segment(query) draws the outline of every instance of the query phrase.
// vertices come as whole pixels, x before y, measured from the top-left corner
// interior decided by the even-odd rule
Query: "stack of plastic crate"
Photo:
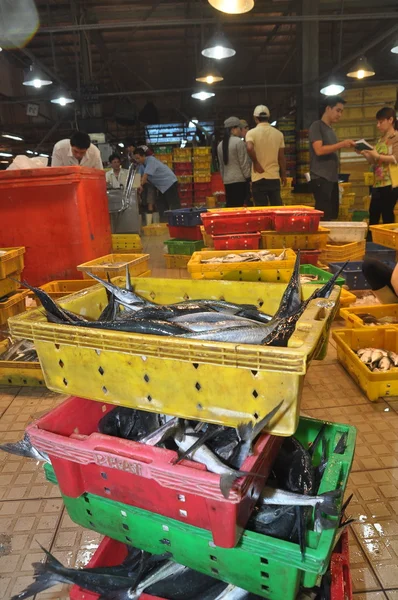
[[[207,210],[206,208],[184,208],[182,209],[166,211],[165,214],[168,220],[168,227],[171,239],[165,241],[165,246],[166,252],[164,256],[167,268],[185,268],[194,252],[200,250],[204,247],[200,226],[202,222],[201,219],[201,214]]]
[[[194,207],[206,207],[206,199],[212,195],[211,176],[211,168],[212,164],[211,147],[196,147],[193,149],[194,185]]]
[[[175,148],[173,151],[173,169],[178,181],[178,192],[182,209],[183,208],[190,208],[193,204],[193,175],[192,152],[192,148]]]
[[[18,290],[22,272],[24,267],[24,261],[25,247],[15,247],[13,248],[0,248],[0,326],[6,324],[9,317],[19,314],[25,311],[25,302],[28,292]]]

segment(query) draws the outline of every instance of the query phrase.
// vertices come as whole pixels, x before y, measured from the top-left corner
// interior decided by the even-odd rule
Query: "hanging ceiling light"
[[[197,89],[193,92],[191,96],[196,99],[203,101],[215,96],[215,93],[205,86],[201,86],[201,87]]]
[[[205,46],[202,51],[202,55],[208,58],[216,59],[218,60],[234,56],[236,52],[232,45],[226,37],[224,33],[219,31],[212,36]]]
[[[356,61],[347,74],[348,77],[356,78],[361,79],[375,75],[375,72],[372,66],[368,62],[366,58],[363,56]]]
[[[218,69],[214,66],[209,65],[205,67],[201,70],[196,78],[196,81],[204,83],[211,84],[222,81],[224,79]]]
[[[391,48],[391,52],[395,54],[398,54],[398,40],[393,44],[395,45]]]
[[[1,137],[9,139],[16,141],[24,141],[23,138],[23,137],[12,134],[7,133],[3,133],[1,136]]]
[[[48,76],[43,74],[38,68],[31,64],[29,71],[24,78],[23,85],[27,86],[31,86],[37,88],[41,88],[42,86],[51,85],[52,81]]]
[[[254,0],[208,0],[210,5],[214,8],[222,12],[230,14],[241,14],[249,12],[254,6]]]
[[[55,94],[51,100],[51,103],[57,104],[61,106],[66,106],[67,104],[74,103],[75,101],[71,96],[71,94],[62,89],[59,89],[56,94]]]
[[[321,93],[327,96],[332,96],[337,95],[341,93],[345,90],[345,87],[342,85],[334,82],[330,82],[322,88],[320,89]]]

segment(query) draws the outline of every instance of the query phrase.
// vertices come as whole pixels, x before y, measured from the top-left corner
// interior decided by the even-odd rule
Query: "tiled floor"
[[[348,513],[357,519],[350,532],[351,572],[356,600],[398,600],[398,399],[388,399],[370,403],[337,361],[335,345],[331,340],[326,360],[312,364],[307,375],[303,393],[302,412],[307,415],[355,425],[358,430],[357,447],[348,492],[354,494]],[[73,524],[64,510],[57,487],[46,482],[41,464],[0,452],[0,598],[7,600],[20,591],[32,580],[32,562],[40,561],[43,555],[38,543],[50,550],[66,565],[84,566],[98,546],[100,536]],[[0,388],[0,443],[22,439],[25,425],[56,405],[62,398],[42,388]],[[186,271],[167,272],[162,266],[163,241],[152,238],[146,245],[151,254],[152,276],[186,277]],[[65,600],[69,598],[67,586],[60,586],[36,597],[45,600]]]

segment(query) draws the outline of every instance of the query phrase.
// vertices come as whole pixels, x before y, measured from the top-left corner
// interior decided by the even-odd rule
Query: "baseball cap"
[[[246,120],[242,119],[240,119],[240,127],[243,128],[248,128],[249,126],[248,122]]]
[[[268,117],[270,116],[270,112],[267,106],[263,105],[259,105],[255,107],[253,114],[253,116],[258,117],[263,115]]]
[[[229,117],[224,121],[224,125],[226,128],[239,127],[240,127],[240,120],[236,117]]]

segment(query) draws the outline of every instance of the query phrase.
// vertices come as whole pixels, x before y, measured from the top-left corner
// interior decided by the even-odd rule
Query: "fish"
[[[248,319],[242,319],[241,321],[237,320],[236,321],[228,320],[220,320],[217,322],[210,323],[205,321],[201,322],[187,321],[179,321],[179,324],[184,327],[185,327],[193,332],[202,332],[209,331],[217,329],[225,329],[233,327],[247,327],[250,322]],[[260,323],[256,324],[255,325],[252,321],[250,325],[251,326],[261,327]]]
[[[321,505],[317,504],[314,511],[314,531],[318,533],[322,533],[325,529],[326,530],[334,528],[336,524],[334,520],[327,519],[323,515]]]
[[[314,469],[310,454],[296,438],[292,436],[285,439],[282,445],[273,465],[272,471],[280,487],[287,490],[295,493],[311,495],[313,493],[314,477]]]
[[[238,327],[220,328],[207,331],[184,333],[181,337],[188,339],[194,339],[206,341],[229,342],[239,344],[248,344],[259,345],[263,344],[265,339],[272,329],[272,321],[260,327],[256,325],[244,326]]]
[[[274,316],[275,319],[284,318],[297,313],[301,305],[301,289],[300,274],[299,270],[300,266],[300,252],[298,249],[294,269],[290,280],[285,290],[277,311]]]
[[[378,370],[384,372],[390,370],[392,364],[389,358],[385,356],[383,356],[378,363],[378,367],[377,365]]]
[[[111,321],[115,320],[117,314],[119,309],[119,305],[115,298],[114,294],[106,290],[108,301],[108,303],[98,318],[98,321]],[[108,272],[107,277],[109,283],[112,283]],[[128,267],[127,269],[126,269],[128,274]]]
[[[121,320],[123,319],[118,319],[112,322],[101,322],[97,321],[91,322],[82,322],[74,323],[75,326],[82,327],[115,331],[120,331],[152,335],[167,336],[181,336],[182,334],[193,333],[188,329],[179,324],[161,320],[131,319]],[[59,323],[61,321],[54,321]]]
[[[181,431],[183,427],[182,421],[179,417],[174,417],[162,425],[160,427],[138,439],[139,442],[147,445],[154,446],[162,443],[167,439],[176,435]]]
[[[88,271],[87,270],[87,275],[94,279],[103,285],[117,300],[121,305],[135,310],[139,310],[143,305],[146,306],[152,305],[153,303],[135,294],[133,290],[116,286],[108,281],[106,281]],[[131,288],[131,281],[129,280],[128,284]]]
[[[398,354],[392,351],[388,351],[387,353],[388,357],[392,363],[394,367],[398,366]]]
[[[185,315],[179,315],[172,318],[170,322],[181,323],[192,323],[201,322],[210,324],[215,323],[225,322],[238,323],[244,323],[251,324],[252,320],[251,319],[239,316],[229,313],[224,313],[207,311],[207,312],[194,313],[190,313]]]
[[[157,430],[161,424],[159,415],[155,413],[133,409],[121,406],[117,406],[104,415],[98,423],[98,431],[103,434],[130,440],[137,440]]]
[[[341,490],[334,490],[329,492],[325,492],[316,496],[311,496],[307,494],[299,494],[269,487],[265,487],[260,496],[259,503],[268,505],[297,506],[315,507],[317,504],[321,507],[323,512],[328,515],[337,516],[339,512],[337,504],[341,497]]]
[[[201,600],[208,598],[210,600],[216,598],[219,592],[226,588],[227,584],[219,581],[208,575],[199,572],[187,567],[183,571],[173,574],[150,586],[145,589],[145,593],[152,596],[159,596],[168,600],[192,600],[196,599]]]
[[[173,461],[173,464],[177,464],[186,458],[190,457],[198,448],[202,446],[221,432],[226,428],[224,426],[212,425],[210,424],[207,428],[206,432],[193,443],[192,446],[187,449],[179,455],[175,461]]]
[[[75,324],[78,322],[86,322],[85,318],[60,307],[44,290],[30,285],[25,281],[19,281],[11,277],[8,278],[17,282],[20,286],[25,287],[32,291],[38,297],[46,312],[46,314],[49,314],[57,318],[64,323]]]
[[[9,347],[0,357],[1,361],[18,361],[33,362],[38,361],[38,357],[33,342],[26,340],[20,340],[15,343],[11,343]]]
[[[252,531],[280,539],[288,540],[294,527],[296,518],[295,507],[291,506],[276,506],[264,505],[260,508],[256,508],[253,512],[247,524],[246,528],[251,531]]]
[[[17,442],[13,443],[6,443],[0,445],[0,449],[8,453],[16,455],[35,459],[44,462],[50,463],[50,459],[46,453],[35,448],[31,443],[28,433],[25,433],[23,439]]]

